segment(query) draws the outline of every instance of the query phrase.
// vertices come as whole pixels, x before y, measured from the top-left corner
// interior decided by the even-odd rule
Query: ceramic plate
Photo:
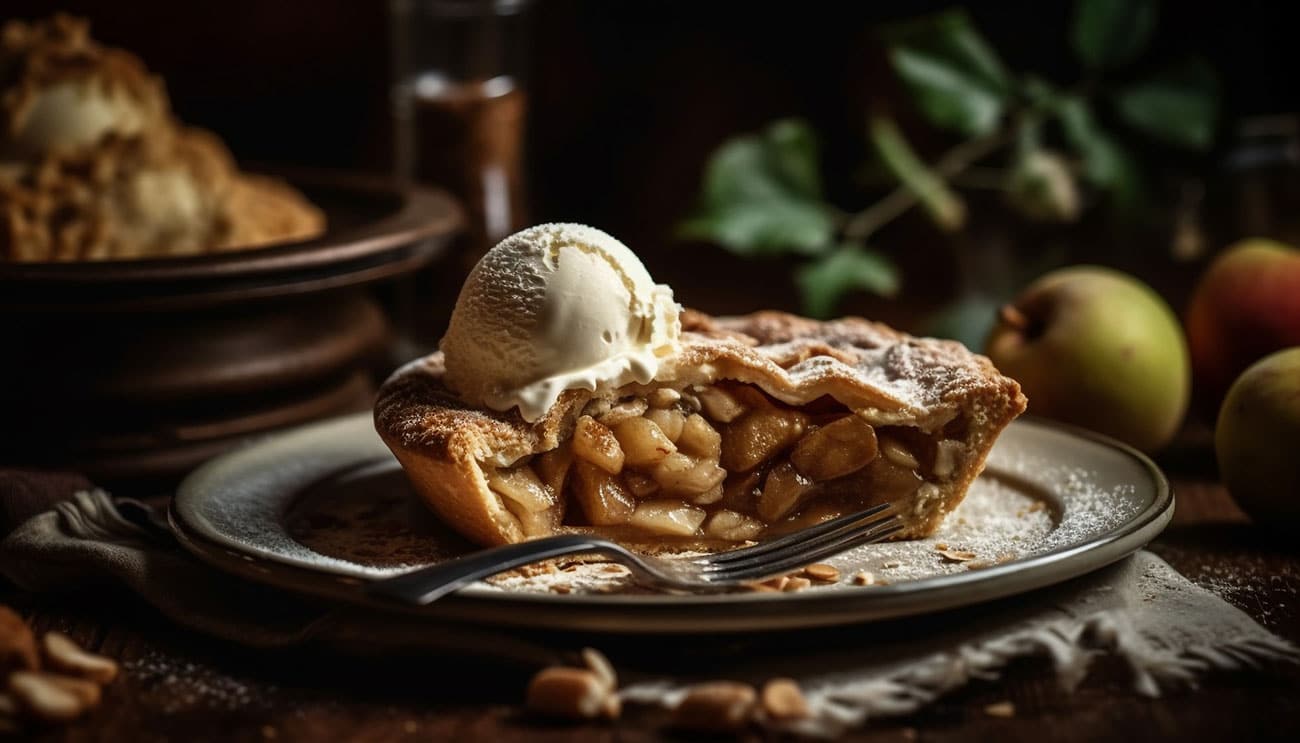
[[[1173,513],[1173,497],[1164,475],[1142,454],[1098,435],[1024,418],[1006,429],[965,501],[930,539],[865,546],[831,560],[845,579],[793,593],[739,593],[716,595],[664,595],[640,591],[614,566],[579,564],[477,584],[419,611],[441,618],[502,626],[654,633],[750,631],[836,625],[922,614],[1000,598],[1065,581],[1111,563],[1141,548],[1166,526]],[[300,428],[222,456],[198,469],[181,485],[170,514],[173,529],[187,548],[219,568],[290,590],[385,608],[360,590],[364,582],[443,559],[472,548],[442,526],[416,501],[397,464],[373,430],[369,415],[357,415]],[[849,578],[861,572],[872,585],[858,586]]]

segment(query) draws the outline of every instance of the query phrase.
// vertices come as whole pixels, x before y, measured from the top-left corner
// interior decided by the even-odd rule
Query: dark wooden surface
[[[33,740],[64,741],[307,741],[330,740],[383,741],[448,740],[633,741],[680,739],[661,712],[630,710],[618,724],[554,725],[531,720],[518,706],[529,669],[435,659],[373,661],[250,651],[172,627],[145,605],[116,593],[83,593],[58,599],[23,594],[0,586],[0,601],[14,605],[41,630],[58,629],[124,662],[125,674],[108,689],[104,705],[87,718],[69,726],[31,731]],[[845,739],[870,741],[1002,739],[1006,741],[1165,740],[1300,740],[1300,669],[1210,676],[1200,686],[1151,701],[1132,694],[1123,668],[1104,665],[1073,695],[1058,690],[1043,662],[1027,661],[1014,665],[1001,683],[979,683],[945,698],[921,714],[904,719],[875,721]],[[1151,547],[1187,577],[1216,591],[1277,633],[1300,643],[1300,552],[1287,540],[1251,526],[1220,487],[1207,480],[1175,479],[1178,501],[1174,523]],[[1016,712],[1009,720],[988,715],[986,705],[1011,700]]]

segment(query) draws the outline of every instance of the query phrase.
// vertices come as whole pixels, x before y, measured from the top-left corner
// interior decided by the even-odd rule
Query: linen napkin
[[[1014,659],[1037,656],[1048,658],[1063,688],[1077,687],[1098,657],[1113,654],[1129,665],[1136,693],[1152,696],[1196,681],[1203,674],[1300,659],[1297,649],[1212,593],[1186,580],[1158,557],[1145,551],[1108,568],[1052,588],[965,609],[900,621],[812,632],[746,635],[672,641],[678,652],[666,651],[662,644],[609,636],[530,633],[434,623],[427,618],[322,602],[240,580],[209,567],[184,552],[133,503],[127,515],[101,490],[84,490],[25,521],[0,543],[0,573],[19,587],[34,592],[70,591],[91,584],[123,585],[181,625],[237,643],[267,648],[315,645],[364,655],[418,651],[478,656],[516,664],[547,664],[587,644],[611,651],[626,682],[620,693],[624,702],[675,706],[691,683],[712,677],[757,682],[781,675],[797,679],[809,700],[813,716],[803,720],[767,724],[801,733],[830,736],[874,718],[909,714],[976,679],[994,679]],[[682,676],[682,668],[696,668],[697,678]]]

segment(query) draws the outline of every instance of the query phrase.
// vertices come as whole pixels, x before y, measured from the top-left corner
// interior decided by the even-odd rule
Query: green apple
[[[1029,401],[1029,412],[1099,431],[1146,451],[1156,451],[1168,443],[1180,425],[1189,402],[1190,380],[1188,353],[1178,320],[1168,305],[1149,287],[1129,275],[1101,267],[1077,266],[1053,271],[1034,282],[1011,304],[1003,307],[984,351],[1003,372],[1019,381]]]
[[[1215,447],[1222,479],[1239,505],[1259,523],[1292,524],[1300,517],[1300,346],[1273,353],[1250,366],[1231,386],[1220,411],[1215,432]]]

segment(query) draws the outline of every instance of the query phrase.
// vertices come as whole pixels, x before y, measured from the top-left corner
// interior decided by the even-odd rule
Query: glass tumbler
[[[395,174],[400,178],[447,188],[463,202],[468,220],[464,260],[474,260],[497,241],[526,224],[523,166],[523,143],[527,104],[525,72],[528,52],[528,0],[391,0],[390,12],[393,79],[392,94]]]

